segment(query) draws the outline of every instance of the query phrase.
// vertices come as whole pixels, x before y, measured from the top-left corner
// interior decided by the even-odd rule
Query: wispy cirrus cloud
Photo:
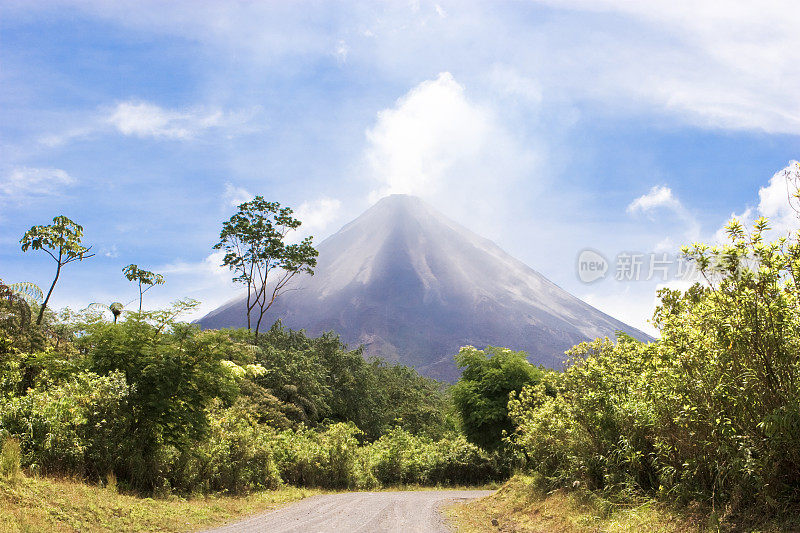
[[[117,104],[106,120],[112,126],[121,134],[143,138],[147,137],[173,139],[189,139],[210,128],[219,126],[224,118],[224,114],[219,110],[212,110],[194,109],[183,111],[165,109],[151,103],[140,101],[128,101]]]
[[[796,65],[800,59],[800,11],[792,0],[721,3],[714,0],[653,0],[645,3],[622,0],[536,0],[525,5],[451,1],[388,2],[375,7],[348,1],[333,7],[308,3],[175,1],[167,4],[153,0],[122,0],[112,3],[95,0],[61,0],[54,2],[138,31],[178,36],[220,51],[228,58],[231,51],[248,58],[249,66],[288,61],[293,65],[331,55],[342,63],[357,63],[413,80],[446,64],[451,70],[492,77],[490,64],[503,57],[509,70],[537,81],[544,94],[579,102],[590,101],[630,113],[666,115],[698,127],[800,134],[800,103],[795,95],[800,78]],[[18,2],[8,9],[44,11],[43,3]]]
[[[77,180],[64,170],[55,168],[16,167],[5,173],[0,179],[0,200],[20,201],[38,197],[57,195],[63,192],[64,188],[75,184]]]
[[[62,145],[74,140],[101,134],[118,134],[130,137],[182,141],[194,139],[213,131],[217,131],[229,135],[247,132],[255,129],[252,122],[258,112],[258,108],[244,111],[225,111],[215,107],[197,106],[180,109],[170,109],[142,100],[127,100],[100,109],[92,115],[85,117],[84,123],[57,133],[45,135],[39,139],[41,143],[49,147]]]

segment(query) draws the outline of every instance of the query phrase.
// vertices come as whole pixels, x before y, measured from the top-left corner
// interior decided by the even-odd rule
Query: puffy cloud
[[[393,106],[379,112],[375,124],[366,133],[368,144],[365,152],[366,174],[375,186],[369,200],[374,201],[386,195],[398,193],[417,195],[434,201],[437,206],[470,209],[499,207],[511,184],[537,169],[538,159],[531,149],[524,147],[500,122],[491,108],[469,99],[464,89],[449,72],[443,72],[434,79],[422,82],[396,101]]]
[[[758,209],[759,215],[769,218],[773,229],[780,232],[792,231],[800,226],[800,213],[798,213],[798,202],[793,196],[800,185],[800,163],[792,160],[785,168],[774,174],[767,185],[759,190],[759,200]]]
[[[800,186],[800,163],[791,160],[788,165],[773,175],[766,186],[761,187],[758,192],[759,200],[757,207],[747,207],[741,214],[732,213],[729,218],[738,220],[746,227],[751,226],[755,219],[762,216],[768,218],[772,229],[772,235],[778,236],[800,229],[800,203],[793,195]],[[714,237],[716,242],[720,243],[728,241],[726,230],[724,226],[717,230]]]
[[[684,209],[681,203],[675,197],[671,189],[665,186],[654,186],[648,193],[637,198],[627,206],[628,213],[644,212],[648,212],[661,207],[677,211],[681,211]]]
[[[62,188],[75,184],[76,180],[64,170],[55,168],[41,168],[19,167],[11,170],[0,181],[0,198],[20,201],[33,197],[55,195],[61,193]]]

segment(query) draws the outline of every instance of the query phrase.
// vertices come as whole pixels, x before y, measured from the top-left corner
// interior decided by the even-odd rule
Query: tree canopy
[[[219,242],[212,248],[224,251],[223,266],[227,266],[235,275],[232,281],[244,284],[247,289],[246,304],[247,326],[258,336],[264,314],[286,289],[290,281],[300,272],[312,275],[318,253],[312,246],[312,237],[307,237],[298,243],[287,243],[287,236],[301,225],[301,221],[293,217],[291,208],[282,206],[277,202],[269,202],[259,195],[252,200],[239,205],[238,211],[223,223]]]
[[[35,250],[44,250],[57,264],[55,276],[40,308],[36,323],[41,324],[47,305],[60,275],[61,269],[71,262],[85,260],[95,255],[90,252],[92,246],[86,247],[82,245],[83,227],[65,216],[61,215],[54,217],[52,224],[35,226],[31,227],[23,236],[20,241],[22,251]]]

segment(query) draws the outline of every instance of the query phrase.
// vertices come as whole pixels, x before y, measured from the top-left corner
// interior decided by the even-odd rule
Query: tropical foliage
[[[278,297],[288,289],[287,285],[297,274],[304,273],[312,275],[318,253],[312,246],[312,237],[306,237],[298,243],[290,244],[286,242],[290,233],[300,227],[301,221],[293,217],[293,210],[276,202],[269,202],[259,195],[252,200],[240,204],[236,213],[223,223],[219,241],[213,248],[224,252],[223,262],[234,274],[233,281],[246,285],[246,305],[247,329],[253,329],[258,337],[264,315]]]
[[[514,425],[509,417],[507,408],[510,394],[521,391],[525,386],[538,383],[544,371],[530,364],[524,352],[517,352],[504,348],[489,347],[484,351],[468,346],[462,348],[455,358],[457,363],[462,369],[461,379],[452,387],[453,399],[462,421],[463,430],[467,438],[472,442],[488,449],[494,449],[500,446],[506,436],[514,431]]]
[[[476,484],[507,477],[514,469],[525,468],[539,489],[579,490],[605,501],[630,502],[642,497],[680,504],[701,503],[718,523],[738,514],[789,516],[800,508],[800,234],[776,238],[763,218],[747,229],[735,219],[727,226],[728,244],[684,247],[683,255],[695,264],[704,281],[684,291],[663,289],[653,320],[661,339],[646,344],[620,333],[616,342],[600,338],[569,349],[563,372],[532,366],[524,353],[502,348],[463,347],[455,357],[463,375],[452,387],[421,376],[410,368],[364,358],[360,349],[348,349],[333,332],[314,338],[276,324],[259,335],[259,321],[254,328],[204,331],[177,318],[197,303],[184,300],[165,310],[125,314],[122,320],[106,321],[100,312],[45,312],[48,297],[29,284],[0,285],[0,439],[4,441],[0,471],[13,476],[19,470],[118,480],[121,487],[146,493],[239,492],[276,487],[283,483],[322,488],[365,488],[403,484]],[[316,255],[281,241],[298,223],[287,208],[256,198],[226,224],[220,243],[229,264],[264,306],[264,281],[249,277],[261,265],[311,273]],[[62,230],[33,228],[22,241],[32,248],[59,249],[58,264],[87,257],[79,227],[65,218]]]
[[[139,312],[142,312],[143,294],[155,286],[164,284],[166,280],[163,275],[141,268],[134,264],[130,264],[123,269],[123,273],[126,279],[137,283],[139,295]],[[111,308],[112,312],[115,310]]]
[[[63,267],[75,261],[82,261],[93,256],[90,252],[92,246],[86,247],[82,245],[83,227],[63,215],[54,217],[52,225],[45,225],[33,226],[25,233],[20,241],[22,251],[35,250],[43,250],[57,263],[55,276],[40,308],[37,318],[36,323],[41,325],[45,310],[59,277]]]
[[[409,368],[364,359],[359,349],[349,351],[334,333],[312,338],[277,324],[260,337],[245,329],[203,331],[177,318],[196,304],[185,300],[166,310],[129,314],[116,324],[89,310],[80,314],[48,315],[42,326],[14,321],[0,322],[1,356],[0,387],[0,438],[19,445],[19,465],[28,470],[45,474],[80,476],[89,480],[117,479],[120,487],[144,493],[189,492],[242,492],[275,487],[282,483],[331,488],[366,487],[405,483],[439,484],[481,482],[502,477],[507,471],[498,455],[485,452],[461,437],[443,385],[421,376]],[[9,314],[26,301],[0,301]]]
[[[603,339],[574,347],[567,371],[547,373],[542,383],[526,387],[509,403],[510,413],[518,428],[513,440],[526,454],[532,469],[548,477],[555,486],[581,486],[611,494],[647,494],[673,501],[707,503],[720,517],[753,508],[764,514],[783,514],[800,505],[800,307],[800,245],[796,237],[767,241],[768,221],[760,219],[749,232],[736,219],[727,226],[729,244],[711,247],[699,244],[683,249],[687,257],[695,262],[706,281],[684,292],[664,289],[653,321],[661,331],[661,340],[647,345],[624,336],[616,345]]]

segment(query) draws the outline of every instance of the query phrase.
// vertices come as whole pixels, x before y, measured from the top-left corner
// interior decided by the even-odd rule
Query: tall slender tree
[[[139,295],[139,311],[141,314],[142,308],[143,294],[156,285],[161,285],[165,283],[165,279],[163,275],[140,268],[136,264],[131,264],[123,268],[123,273],[127,279],[138,283]]]
[[[233,281],[244,284],[247,288],[246,306],[247,328],[254,331],[257,338],[264,315],[278,297],[288,289],[287,284],[299,273],[313,274],[318,252],[312,245],[312,237],[307,237],[297,244],[287,244],[286,237],[301,225],[301,221],[293,217],[291,208],[282,206],[277,202],[269,202],[257,195],[253,200],[241,204],[236,212],[228,221],[224,222],[219,241],[213,248],[226,252],[222,262],[235,274]]]
[[[52,257],[57,264],[55,276],[40,308],[36,323],[40,325],[43,319],[44,313],[55,286],[60,276],[61,271],[64,266],[75,261],[80,261],[93,257],[95,253],[89,253],[92,246],[86,247],[82,245],[83,227],[65,216],[61,215],[55,217],[52,224],[46,225],[34,226],[24,234],[20,241],[22,251],[26,253],[29,249],[36,250],[42,250]]]

